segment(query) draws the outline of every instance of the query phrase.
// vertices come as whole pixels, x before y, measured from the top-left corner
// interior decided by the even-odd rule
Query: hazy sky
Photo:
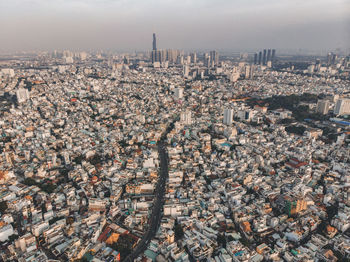
[[[0,51],[69,49],[76,50],[97,50],[101,49],[124,50],[150,50],[152,46],[152,33],[156,32],[158,48],[238,50],[247,49],[270,48],[331,50],[339,47],[344,49],[350,47],[350,0],[0,0]]]

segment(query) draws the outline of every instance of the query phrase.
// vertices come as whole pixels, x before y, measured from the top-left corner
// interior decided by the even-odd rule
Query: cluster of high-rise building
[[[204,65],[207,67],[211,67],[218,66],[219,64],[219,54],[218,52],[214,50],[215,51],[210,51],[209,53],[205,53],[204,56]]]
[[[162,63],[167,61],[171,63],[175,63],[178,62],[178,57],[183,53],[178,50],[171,49],[161,50],[157,49],[157,44],[156,35],[154,32],[153,37],[152,48],[151,55],[151,59],[152,63],[153,63],[157,62]]]
[[[1,245],[0,260],[41,262],[58,261],[206,261],[210,262],[277,261],[339,261],[350,259],[350,191],[349,120],[350,111],[349,58],[338,57],[333,65],[327,65],[326,58],[320,59],[318,72],[310,75],[307,69],[277,68],[251,63],[250,59],[225,60],[215,50],[197,58],[196,53],[178,56],[171,66],[157,66],[149,53],[123,54],[86,54],[85,60],[78,58],[78,53],[66,52],[42,53],[32,60],[16,58],[2,60],[0,74],[0,239]],[[274,60],[275,52],[266,52],[266,63]],[[152,53],[158,53],[155,34]]]
[[[153,36],[152,49],[150,57],[152,62],[154,66],[158,67],[162,66],[166,66],[166,62],[170,63],[185,64],[189,65],[190,64],[195,64],[198,62],[197,55],[195,52],[185,55],[183,51],[176,50],[172,49],[157,49],[157,44],[156,35],[154,32]],[[204,65],[208,68],[218,66],[219,64],[219,53],[214,50],[204,54],[203,61]],[[184,71],[187,70],[184,66]],[[184,72],[185,76],[188,74]]]
[[[269,50],[264,49],[264,50],[254,54],[254,57],[253,64],[258,65],[262,65],[273,66],[271,65],[275,62],[276,56],[276,50],[274,49],[267,49]]]
[[[344,98],[342,99],[338,99],[336,102],[334,110],[334,114],[337,115],[349,115],[350,113],[350,99],[348,98]]]
[[[335,65],[338,57],[337,54],[336,54],[332,52],[331,52],[327,54],[327,65]]]
[[[337,95],[333,97],[327,97],[323,99],[318,100],[316,107],[316,112],[321,114],[326,115],[330,113],[330,110],[336,116],[343,116],[350,115],[350,98],[346,96],[342,97],[339,97],[339,95]]]

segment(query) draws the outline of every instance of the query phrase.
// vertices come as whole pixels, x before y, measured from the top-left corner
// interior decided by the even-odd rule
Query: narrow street
[[[150,242],[154,237],[160,225],[161,220],[162,216],[162,210],[164,202],[164,197],[166,189],[166,183],[168,176],[168,156],[166,150],[166,144],[165,140],[168,133],[173,129],[174,125],[175,124],[171,123],[164,134],[163,134],[161,139],[158,143],[158,151],[160,162],[159,178],[157,184],[155,192],[155,197],[153,205],[152,211],[149,222],[149,228],[143,236],[141,240],[130,255],[123,260],[127,262],[132,262],[141,254],[145,251],[147,247]]]

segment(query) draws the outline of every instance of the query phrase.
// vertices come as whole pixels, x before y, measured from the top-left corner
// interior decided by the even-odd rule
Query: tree
[[[175,235],[175,239],[177,240],[181,239],[184,235],[184,232],[182,226],[180,224],[176,224],[174,229]]]
[[[73,261],[75,262],[88,262],[89,260],[85,257],[80,258],[82,259],[77,259]]]
[[[326,208],[326,212],[328,216],[328,221],[331,221],[332,219],[338,212],[339,203],[337,202],[333,205],[327,206]]]
[[[43,202],[41,206],[42,212],[42,213],[46,213],[47,211],[46,204],[44,203]]]
[[[212,182],[210,178],[208,176],[204,176],[204,178],[207,184],[210,185],[211,185],[211,181]]]
[[[53,193],[56,188],[56,185],[55,185],[51,183],[47,183],[45,184],[41,184],[37,185],[41,188],[40,189],[49,194]]]
[[[81,165],[82,161],[84,158],[82,155],[77,156],[74,160],[73,158],[73,162],[75,162],[77,164]]]
[[[23,184],[30,186],[35,185],[37,185],[37,183],[34,179],[30,178],[26,178],[23,182]]]
[[[5,213],[6,209],[7,211],[8,206],[6,201],[2,201],[1,203],[0,201],[0,213]]]
[[[132,251],[133,247],[133,245],[135,242],[135,241],[132,236],[128,235],[121,235],[118,240],[117,242],[113,243],[110,247],[119,252],[122,260],[126,258]]]
[[[64,219],[64,216],[58,216],[60,217],[55,217],[50,220],[49,221],[49,225],[51,225],[58,221],[59,220]]]
[[[303,135],[306,129],[304,126],[298,126],[290,125],[292,126],[288,126],[285,128],[286,132],[291,133],[297,134],[299,135]]]
[[[226,239],[224,235],[222,234],[218,234],[217,237],[217,241],[220,246],[221,244],[223,248],[226,248]]]
[[[294,122],[294,120],[289,118],[285,118],[281,120],[280,123],[283,124],[290,124]]]
[[[19,238],[19,236],[17,235],[13,235],[9,236],[9,241],[12,242],[13,242]]]

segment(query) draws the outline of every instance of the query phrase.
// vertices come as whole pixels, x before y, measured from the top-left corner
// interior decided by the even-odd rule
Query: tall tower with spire
[[[156,35],[157,34],[153,33],[153,50],[156,51],[157,50],[156,45]]]

